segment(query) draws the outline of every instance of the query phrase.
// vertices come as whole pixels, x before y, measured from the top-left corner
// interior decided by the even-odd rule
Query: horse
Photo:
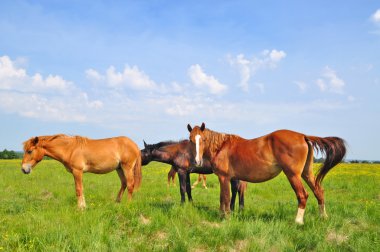
[[[104,174],[116,170],[121,182],[121,187],[115,201],[120,202],[126,187],[128,190],[128,201],[131,200],[134,189],[140,186],[142,177],[141,162],[141,154],[136,143],[127,137],[117,137],[105,139],[91,139],[79,136],[69,136],[62,134],[32,137],[23,144],[24,152],[22,163],[22,173],[29,174],[36,165],[46,156],[50,157],[62,163],[68,172],[72,173],[74,177],[78,208],[83,210],[86,206],[84,195],[82,179],[83,173],[88,172],[99,174]]]
[[[156,144],[146,144],[144,140],[144,148],[141,152],[142,160],[142,164],[145,165],[152,161],[156,161],[166,163],[172,165],[172,168],[178,172],[179,183],[180,185],[181,203],[185,203],[185,191],[187,194],[188,200],[192,201],[190,181],[190,173],[207,174],[212,174],[211,164],[206,160],[201,167],[196,167],[193,162],[194,158],[194,150],[195,146],[188,139],[176,142],[172,141],[160,142]],[[244,209],[244,195],[247,187],[245,182],[233,179],[231,179],[231,184],[232,196],[230,204],[230,208],[233,210],[235,205],[235,201],[237,193],[239,194],[239,209]]]
[[[199,174],[197,180],[195,181],[191,187],[193,190],[201,181],[203,182],[202,185],[204,188],[204,189],[208,189],[206,183],[207,179],[205,174]]]
[[[249,182],[258,183],[270,180],[277,176],[283,170],[292,187],[297,197],[298,203],[298,209],[295,222],[301,225],[304,223],[304,214],[308,195],[302,183],[301,178],[308,184],[317,199],[319,205],[320,217],[327,218],[325,207],[324,193],[321,183],[328,172],[335,166],[342,161],[346,153],[346,145],[344,140],[338,137],[324,137],[310,136],[300,133],[288,130],[279,130],[258,138],[248,140],[237,135],[220,133],[205,128],[205,124],[192,128],[188,123],[187,128],[190,133],[189,140],[196,145],[194,157],[196,164],[201,167],[205,159],[209,160],[214,173],[218,176],[220,184],[220,210],[224,215],[230,211],[228,202],[230,197],[228,181],[232,178],[239,179]],[[315,179],[313,172],[313,160],[314,150],[318,151],[326,156],[325,162],[320,169]]]

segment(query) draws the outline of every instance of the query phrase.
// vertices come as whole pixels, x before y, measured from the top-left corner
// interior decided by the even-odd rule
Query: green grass
[[[30,175],[23,175],[20,170],[20,160],[6,161],[0,159],[0,251],[175,251],[380,251],[380,165],[368,164],[342,164],[332,170],[327,176],[324,182],[328,220],[321,220],[318,216],[318,208],[316,200],[308,188],[309,196],[304,226],[297,226],[294,222],[297,206],[297,200],[286,178],[282,175],[268,182],[259,184],[249,184],[246,196],[246,207],[244,212],[236,212],[226,219],[221,219],[219,215],[219,184],[215,175],[208,175],[208,191],[199,186],[193,191],[194,204],[181,205],[178,184],[174,187],[167,188],[166,175],[170,167],[160,163],[153,163],[143,168],[143,182],[139,191],[135,192],[133,201],[127,205],[125,194],[122,203],[118,204],[114,201],[120,185],[116,172],[104,175],[84,174],[84,191],[88,208],[84,212],[77,210],[73,178],[60,163],[52,160],[43,160]],[[193,174],[192,181],[197,177]]]

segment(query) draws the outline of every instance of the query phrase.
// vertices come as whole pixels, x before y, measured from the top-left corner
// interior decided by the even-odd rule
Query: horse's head
[[[196,147],[196,152],[195,161],[197,166],[202,166],[203,164],[203,155],[205,147],[205,125],[203,122],[202,124],[199,128],[199,126],[195,126],[193,129],[188,123],[187,127],[190,133],[190,135],[189,139]]]
[[[39,144],[39,137],[35,137],[30,139],[24,143],[24,154],[22,162],[22,172],[25,174],[29,174],[31,171],[36,165],[36,164],[42,160],[45,154],[45,150],[43,148],[41,144]]]
[[[154,149],[154,145],[150,145],[145,143],[147,142],[143,141],[144,143],[144,149],[141,150],[141,153],[142,165],[147,165],[151,160],[152,162],[152,152]]]

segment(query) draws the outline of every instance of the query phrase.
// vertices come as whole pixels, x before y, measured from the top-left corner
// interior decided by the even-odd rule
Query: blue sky
[[[0,114],[1,118],[0,149],[21,150],[23,141],[33,136],[62,133],[97,138],[127,135],[141,146],[143,138],[147,143],[188,138],[187,123],[194,125],[204,122],[208,128],[218,131],[237,134],[247,138],[255,138],[278,129],[290,129],[310,135],[343,137],[349,144],[348,159],[380,160],[380,154],[378,150],[380,122],[380,5],[378,1],[273,1],[168,1],[6,1],[0,1]]]

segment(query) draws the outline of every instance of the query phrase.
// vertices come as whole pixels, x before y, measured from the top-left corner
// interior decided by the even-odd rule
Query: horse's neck
[[[209,146],[208,147],[209,152],[208,154],[212,159],[218,153],[226,142],[238,137],[238,136],[230,134],[228,134],[220,133],[209,130],[208,135],[209,140],[208,141]]]
[[[164,151],[158,150],[156,150],[154,155],[152,155],[152,160],[160,162],[163,162],[168,164],[172,164],[173,160],[173,156],[172,153]]]
[[[43,145],[43,147],[45,151],[45,155],[51,158],[61,162],[63,163],[69,158],[66,158],[70,155],[71,151],[68,145],[69,145],[72,140],[67,138],[58,138],[48,141],[46,141]]]

